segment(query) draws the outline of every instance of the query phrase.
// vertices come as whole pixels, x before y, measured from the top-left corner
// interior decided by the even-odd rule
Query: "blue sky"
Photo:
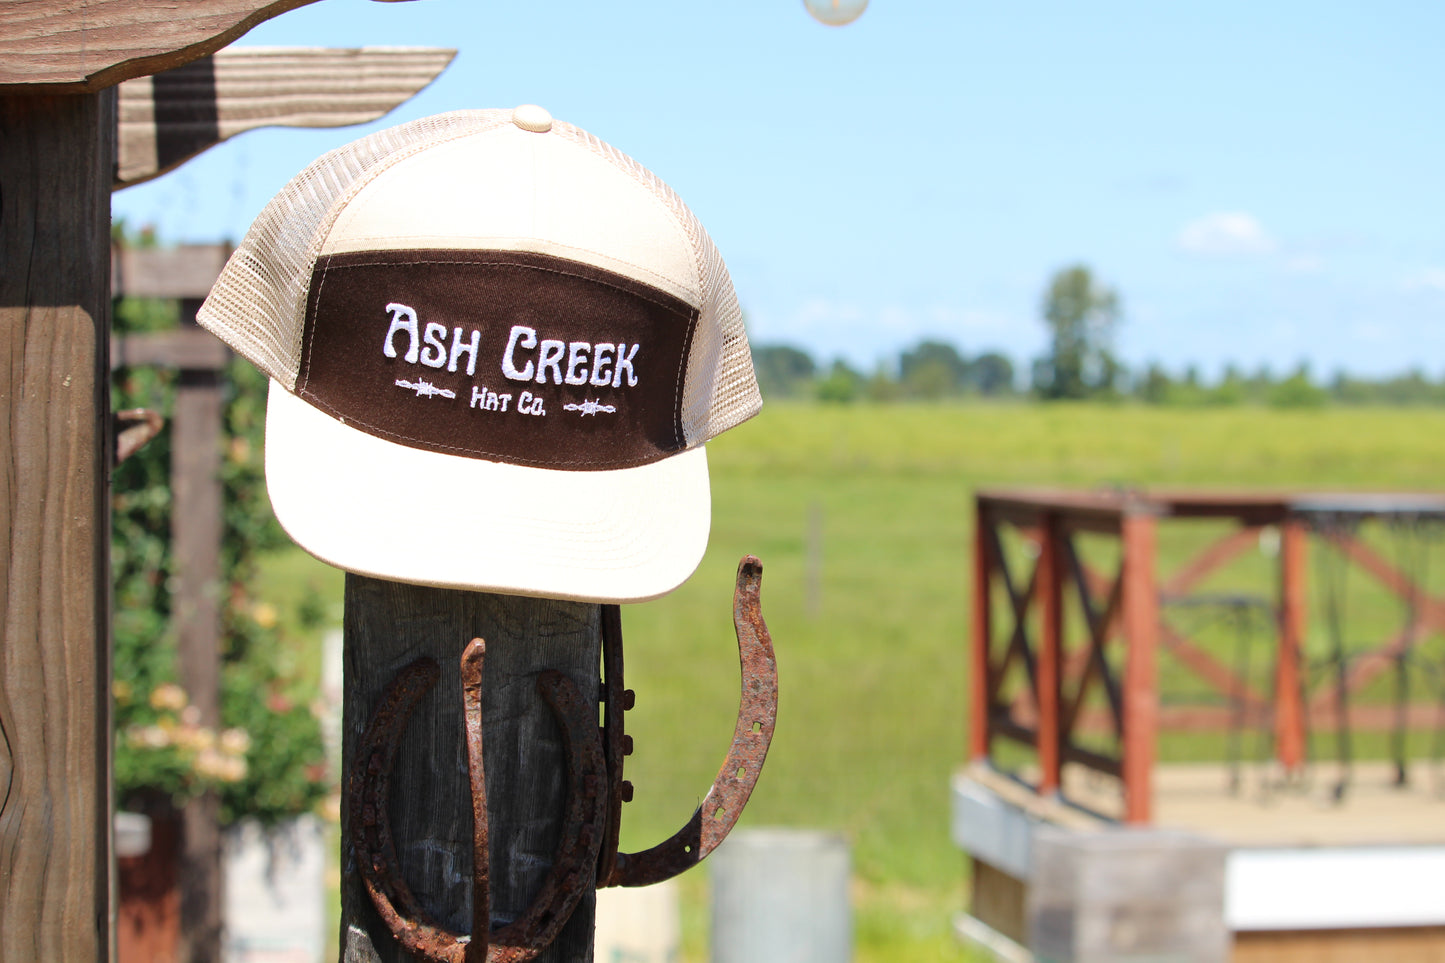
[[[1445,3],[1190,3],[873,1],[859,21],[839,29],[816,24],[797,0],[502,3],[488,0],[321,0],[255,28],[239,45],[456,46],[459,57],[432,86],[375,125],[319,131],[280,129],[244,133],[159,180],[115,194],[113,211],[133,225],[155,224],[164,241],[237,239],[270,196],[316,155],[380,127],[447,110],[538,103],[634,156],[668,181],[699,215],[728,262],[755,341],[797,343],[823,360],[839,355],[868,370],[924,337],[948,340],[968,354],[1000,349],[1022,363],[1044,349],[1040,295],[1054,269],[1082,262],[1119,293],[1124,309],[1114,346],[1128,364],[1198,365],[1210,375],[1227,362],[1282,371],[1307,360],[1316,373],[1386,374],[1414,367],[1445,376],[1445,55]]]

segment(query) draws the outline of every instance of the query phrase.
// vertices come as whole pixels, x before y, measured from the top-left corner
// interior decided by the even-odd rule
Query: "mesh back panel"
[[[468,110],[437,115],[380,131],[323,155],[290,181],[259,215],[221,273],[198,317],[200,322],[285,387],[294,390],[300,363],[302,330],[309,283],[322,241],[347,201],[376,176],[404,158],[441,143],[510,124],[511,110]],[[756,414],[761,406],[738,302],[721,256],[693,214],[669,187],[635,160],[572,125],[555,121],[551,133],[579,144],[628,174],[672,211],[691,245],[697,268],[697,290],[701,293],[700,316],[688,364],[682,416],[688,446],[698,444]]]
[[[433,144],[509,123],[509,110],[476,110],[441,114],[383,130],[322,155],[292,179],[258,216],[212,288],[198,320],[271,377],[289,389],[294,389],[300,362],[301,340],[307,291],[321,240],[340,207],[337,203],[368,180],[367,176],[391,158]]]
[[[683,404],[683,429],[689,446],[700,443],[757,414],[761,404],[743,324],[742,313],[721,255],[692,212],[664,182],[641,164],[592,135],[569,124],[554,124],[554,132],[584,145],[630,175],[661,200],[679,222],[693,250],[698,272],[698,288],[702,296],[700,315],[688,365]]]

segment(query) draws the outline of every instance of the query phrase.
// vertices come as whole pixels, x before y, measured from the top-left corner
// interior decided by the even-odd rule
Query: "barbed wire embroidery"
[[[453,400],[457,396],[453,390],[438,387],[424,380],[419,380],[415,383],[399,379],[394,382],[396,386],[414,390],[418,397],[426,397],[439,396]]]
[[[596,400],[587,400],[580,404],[570,403],[563,406],[564,410],[573,411],[580,411],[583,416],[594,415],[601,413],[616,413],[616,407],[612,405],[605,405]]]

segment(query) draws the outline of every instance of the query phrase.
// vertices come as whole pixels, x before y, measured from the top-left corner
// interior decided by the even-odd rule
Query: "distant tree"
[[[1013,363],[1005,356],[997,352],[987,352],[976,357],[971,365],[971,382],[980,394],[989,397],[1007,395],[1013,392],[1015,375]]]
[[[807,352],[794,346],[778,344],[774,345],[757,345],[752,348],[753,363],[760,390],[765,397],[800,397],[805,395],[816,371],[815,361]]]
[[[1226,366],[1220,381],[1209,393],[1208,401],[1212,404],[1230,406],[1240,404],[1248,400],[1248,387],[1244,378],[1236,366],[1231,364]]]
[[[940,341],[926,340],[899,355],[899,381],[903,392],[912,397],[935,399],[946,396],[962,394],[968,385],[969,364],[952,345]]]
[[[901,394],[901,389],[898,381],[892,374],[886,365],[880,363],[875,369],[873,374],[868,380],[865,386],[865,393],[868,400],[874,402],[892,402],[898,400]]]
[[[1320,407],[1328,401],[1328,394],[1324,389],[1314,384],[1310,377],[1308,365],[1302,362],[1292,375],[1274,385],[1269,392],[1269,401],[1272,406],[1286,408]]]
[[[835,359],[827,375],[816,383],[816,393],[818,400],[831,403],[850,403],[856,400],[864,393],[865,381],[864,376],[851,367],[843,359]]]
[[[1050,399],[1075,399],[1110,391],[1119,373],[1119,367],[1112,354],[1112,334],[1119,312],[1119,299],[1114,291],[1097,283],[1087,266],[1077,265],[1056,272],[1051,280],[1043,301],[1043,315],[1049,330],[1050,351],[1035,368],[1035,389],[1042,397]]]
[[[1157,405],[1167,403],[1173,386],[1172,380],[1162,366],[1156,362],[1150,362],[1145,373],[1135,384],[1135,394],[1144,403]]]

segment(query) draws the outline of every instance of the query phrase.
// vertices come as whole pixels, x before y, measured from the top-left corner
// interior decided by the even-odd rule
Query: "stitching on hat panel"
[[[692,300],[706,301],[706,296],[699,285],[697,298],[675,294],[665,289],[680,287],[676,282],[647,267],[595,248],[569,244],[560,246],[575,251],[597,255],[599,259],[635,270],[639,273],[648,275],[651,280],[636,278],[641,282],[660,289],[695,308],[701,308],[701,304],[691,305]],[[377,241],[388,244],[387,250],[406,250],[405,246],[393,246],[403,240],[405,235],[358,235],[349,237],[349,242],[356,244],[368,241]],[[415,246],[420,248],[437,247],[432,236],[421,236]],[[481,247],[477,248],[458,248],[458,250],[472,250],[480,253],[498,248]],[[524,253],[535,253],[548,254],[548,252],[531,252],[524,248],[518,248]],[[602,268],[620,273],[612,268]],[[351,251],[339,253],[357,253]]]
[[[708,294],[704,271],[700,255],[699,235],[702,231],[700,222],[678,195],[657,175],[629,155],[570,123],[558,122],[553,129],[565,135],[567,140],[586,148],[632,178],[636,182],[671,215],[687,241],[692,256],[698,290],[706,299]]]
[[[691,352],[692,342],[700,321],[695,309],[695,316],[685,335],[677,375],[675,380],[673,412],[675,444],[680,443],[684,450],[690,446],[690,440],[684,430],[682,422],[682,413],[685,402],[683,396],[684,380]]]

